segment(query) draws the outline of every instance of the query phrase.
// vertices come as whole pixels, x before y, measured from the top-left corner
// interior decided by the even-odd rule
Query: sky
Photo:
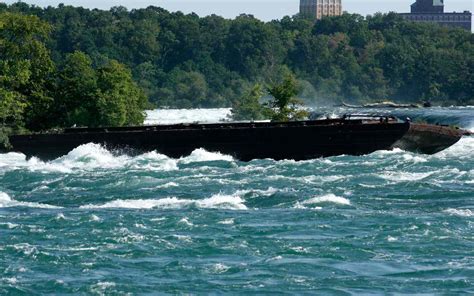
[[[23,2],[40,6],[56,6],[60,3],[91,8],[108,9],[114,6],[124,6],[130,9],[147,7],[151,5],[162,7],[171,11],[181,11],[185,13],[194,12],[201,16],[216,14],[229,18],[233,18],[242,13],[251,14],[260,19],[267,21],[274,19],[278,19],[286,15],[293,15],[297,13],[299,8],[299,0],[153,0],[44,0],[24,0]],[[358,13],[363,15],[372,14],[378,12],[387,12],[391,11],[402,12],[409,12],[410,4],[416,0],[342,0],[343,4],[343,10],[352,13]],[[445,11],[448,12],[456,11],[461,12],[465,10],[473,11],[473,0],[445,0]],[[16,2],[15,0],[2,1],[10,4]]]

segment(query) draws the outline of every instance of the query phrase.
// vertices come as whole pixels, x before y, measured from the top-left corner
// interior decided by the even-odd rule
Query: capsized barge
[[[379,150],[398,148],[429,154],[443,150],[460,140],[463,135],[462,131],[447,127],[415,124],[408,121],[401,121],[391,117],[376,117],[360,118],[345,116],[340,119],[333,119],[291,122],[220,123],[214,124],[184,124],[129,127],[91,128],[68,128],[61,132],[10,136],[11,152],[20,152],[29,157],[37,157],[44,160],[50,160],[63,156],[78,146],[89,143],[98,143],[112,151],[119,153],[136,154],[155,150],[170,157],[177,158],[189,155],[194,149],[203,148],[209,151],[224,153],[243,161],[269,158],[277,160],[287,159],[302,160],[341,155],[364,155]]]

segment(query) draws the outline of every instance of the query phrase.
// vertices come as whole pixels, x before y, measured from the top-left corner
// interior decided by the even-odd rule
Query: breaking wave
[[[312,207],[312,209],[320,210],[324,209],[320,206],[323,204],[332,204],[348,206],[351,205],[351,201],[343,197],[337,196],[331,193],[332,194],[321,195],[323,196],[317,196],[303,201],[299,201],[294,204],[293,208],[298,209],[308,209],[309,206],[313,206],[317,205],[316,207]]]
[[[229,162],[234,161],[233,157],[229,155],[222,154],[218,152],[209,152],[204,149],[200,148],[195,150],[188,156],[180,159],[180,163],[181,162],[185,164],[197,162],[223,161],[227,161]]]
[[[450,214],[451,215],[465,217],[474,217],[474,211],[472,211],[469,209],[448,209],[443,212]]]
[[[337,196],[333,194],[326,194],[328,195],[318,196],[301,202],[301,204],[306,205],[318,204],[327,203],[331,203],[343,205],[349,205],[351,204],[350,200],[346,199],[347,198]]]
[[[17,201],[13,199],[7,194],[3,192],[0,192],[0,208],[24,207],[34,208],[51,209],[55,209],[62,208],[60,207],[44,204],[32,202],[23,202]]]
[[[156,208],[167,209],[179,209],[194,206],[199,208],[210,209],[246,210],[248,209],[241,197],[237,195],[231,195],[217,194],[208,198],[200,200],[180,199],[173,197],[160,199],[136,200],[116,200],[100,205],[89,205],[81,206],[82,209],[152,209]]]
[[[46,172],[75,173],[85,171],[119,169],[125,168],[134,170],[159,171],[171,171],[179,169],[179,164],[185,164],[215,161],[226,161],[230,162],[234,161],[233,157],[216,152],[209,152],[204,149],[197,149],[188,156],[178,159],[174,159],[154,151],[133,157],[126,155],[115,155],[100,145],[91,143],[77,147],[66,155],[55,160],[46,162],[34,157],[28,160],[25,155],[17,153],[0,154],[0,171],[8,171],[20,169],[25,169],[35,172]]]

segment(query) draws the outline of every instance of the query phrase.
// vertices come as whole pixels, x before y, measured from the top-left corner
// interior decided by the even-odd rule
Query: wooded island
[[[294,77],[299,87],[294,92],[308,104],[364,103],[389,99],[398,102],[415,102],[428,101],[442,105],[474,105],[474,38],[472,33],[433,25],[406,22],[393,13],[364,17],[354,14],[330,17],[314,22],[295,16],[264,23],[250,15],[242,15],[232,20],[216,16],[200,17],[194,14],[171,13],[161,8],[151,7],[129,11],[123,7],[116,7],[107,11],[60,5],[56,7],[41,8],[23,3],[11,5],[0,4],[0,119],[3,129],[24,129],[35,131],[67,126],[117,126],[142,124],[146,107],[226,107],[235,106],[245,110],[246,101],[255,105],[254,98],[272,94],[271,90],[278,91],[275,87]]]

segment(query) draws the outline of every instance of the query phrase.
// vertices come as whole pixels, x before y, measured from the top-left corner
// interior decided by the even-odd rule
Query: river
[[[84,145],[53,161],[47,162],[13,153],[0,154],[0,294],[70,293],[89,294],[205,293],[210,292],[236,294],[258,293],[375,294],[400,293],[413,294],[474,293],[474,137],[467,137],[447,150],[431,156],[414,154],[399,150],[377,152],[364,156],[342,156],[304,161],[275,161],[270,159],[240,162],[230,156],[198,149],[186,157],[174,160],[155,151],[137,156],[115,155],[95,144]],[[474,107],[388,111],[398,116],[436,123],[455,125],[474,130]],[[225,120],[230,109],[207,110],[170,110],[149,112],[147,124]],[[333,116],[355,111],[343,109],[315,111],[318,117]],[[357,112],[376,113],[381,110],[357,110]]]

